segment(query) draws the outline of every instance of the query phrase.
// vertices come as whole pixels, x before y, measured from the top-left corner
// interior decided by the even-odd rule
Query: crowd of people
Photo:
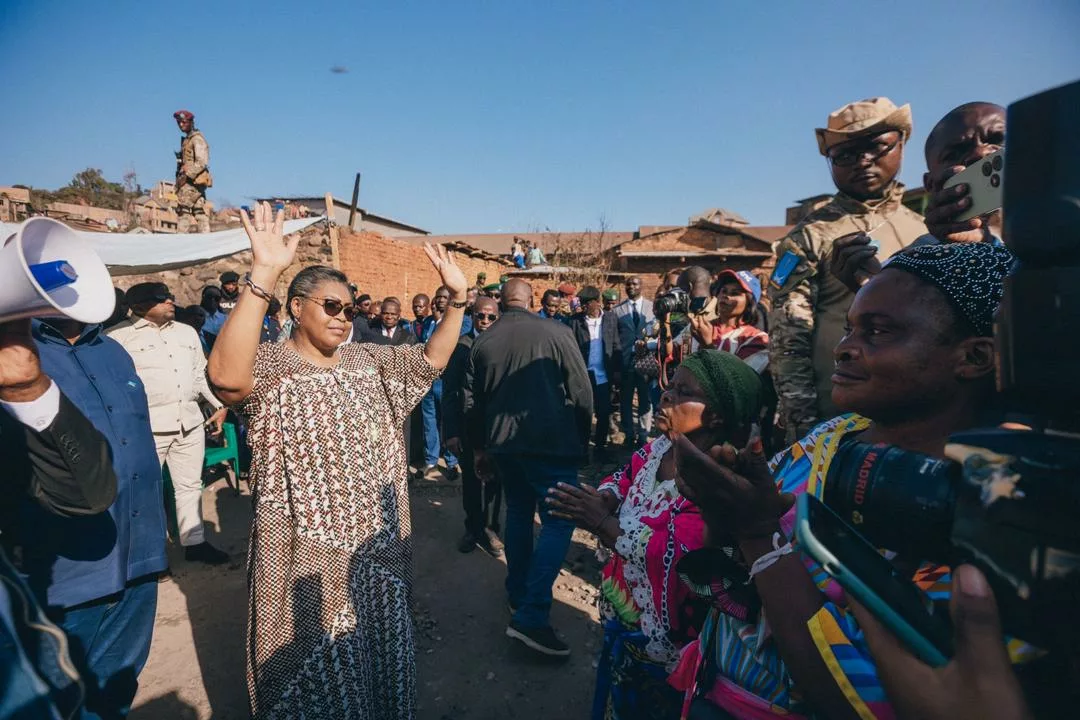
[[[690,266],[665,272],[653,298],[644,297],[642,277],[629,277],[617,288],[563,284],[534,299],[534,287],[518,277],[470,285],[446,248],[426,246],[442,285],[412,298],[410,321],[396,296],[374,300],[333,267],[305,267],[290,281],[283,304],[273,294],[283,272],[293,264],[299,236],[282,235],[283,214],[263,204],[242,219],[252,246],[252,267],[202,291],[201,304],[179,309],[164,283],[136,284],[108,328],[52,319],[0,327],[0,435],[19,499],[2,518],[9,603],[0,608],[0,630],[20,652],[3,656],[9,691],[0,700],[0,717],[121,717],[131,705],[153,632],[157,576],[166,570],[162,467],[175,488],[179,537],[187,561],[222,564],[230,558],[204,540],[201,506],[203,444],[229,419],[243,428],[254,507],[248,562],[247,681],[252,714],[258,718],[410,718],[415,716],[409,480],[418,477],[461,483],[464,530],[457,549],[506,557],[507,637],[542,656],[567,657],[571,649],[550,622],[554,584],[577,527],[594,534],[605,555],[599,605],[604,641],[597,665],[592,718],[1021,718],[1051,701],[1023,696],[1024,680],[1043,671],[1049,658],[1021,642],[1003,638],[985,578],[971,566],[956,569],[909,557],[910,576],[932,601],[952,601],[957,653],[944,669],[923,666],[868,613],[852,604],[820,566],[791,549],[794,496],[821,497],[837,452],[855,439],[942,457],[950,433],[995,422],[993,318],[1013,259],[984,219],[955,220],[971,201],[964,186],[945,189],[945,180],[1004,144],[1004,110],[988,103],[964,103],[937,122],[924,147],[931,206],[925,218],[903,207],[897,174],[912,130],[911,110],[878,97],[838,108],[816,135],[838,193],[781,240],[768,288],[747,270]],[[613,471],[583,478],[582,469],[609,466],[613,430],[632,454]],[[515,243],[515,262],[530,266],[538,249]],[[67,639],[40,652],[45,636]]]

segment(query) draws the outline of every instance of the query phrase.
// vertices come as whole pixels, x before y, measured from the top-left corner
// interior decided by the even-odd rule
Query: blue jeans
[[[443,390],[442,381],[440,377],[433,383],[432,388],[423,398],[421,404],[425,453],[425,466],[433,466],[437,464],[441,447],[440,421]],[[443,456],[449,469],[458,466],[458,460],[454,454],[447,450]]]
[[[72,659],[83,678],[86,688],[85,706],[78,718],[82,720],[104,720],[126,717],[138,687],[137,679],[149,656],[157,601],[157,579],[155,575],[137,580],[109,600],[59,611],[58,623],[68,637]]]
[[[551,516],[544,501],[548,491],[559,482],[578,486],[576,463],[554,462],[548,459],[515,455],[492,455],[506,496],[507,512],[504,539],[508,569],[506,587],[510,603],[517,608],[512,619],[516,625],[532,628],[548,626],[552,598],[552,588],[570,544],[574,523]],[[542,526],[534,548],[533,521],[538,505]]]

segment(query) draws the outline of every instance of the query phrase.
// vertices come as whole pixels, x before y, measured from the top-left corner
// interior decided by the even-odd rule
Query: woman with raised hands
[[[280,275],[293,263],[300,236],[283,237],[283,213],[261,202],[251,219],[242,212],[242,223],[252,245],[252,266],[237,304],[222,329],[208,361],[208,376],[218,396],[247,417],[253,456],[251,478],[255,506],[249,553],[249,614],[247,640],[247,681],[254,718],[411,718],[416,714],[413,630],[409,606],[411,586],[411,536],[403,423],[445,366],[457,342],[466,300],[466,279],[444,247],[425,245],[426,253],[452,295],[447,311],[427,345],[385,346],[344,342],[357,311],[345,276],[333,267],[313,266],[302,269],[289,284],[286,308],[294,326],[285,343],[259,343],[263,320]]]

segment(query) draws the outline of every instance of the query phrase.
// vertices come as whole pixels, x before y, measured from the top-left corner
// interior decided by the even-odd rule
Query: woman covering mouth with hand
[[[667,684],[667,675],[677,661],[680,646],[695,636],[707,607],[679,578],[675,567],[682,556],[703,546],[705,525],[696,506],[678,492],[673,439],[707,450],[719,446],[744,446],[762,407],[762,384],[756,372],[733,354],[704,349],[684,359],[662,397],[653,422],[663,435],[638,450],[624,469],[605,479],[598,488],[560,486],[546,499],[553,511],[595,534],[614,553],[602,573],[600,608],[605,637],[597,678],[592,718],[678,718],[683,697]]]

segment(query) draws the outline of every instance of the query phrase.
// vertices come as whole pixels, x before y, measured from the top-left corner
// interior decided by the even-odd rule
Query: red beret
[[[187,110],[179,110],[174,113],[174,118],[178,120],[182,119],[187,120],[194,120],[194,114]]]
[[[563,294],[571,296],[575,295],[576,291],[576,287],[572,284],[568,282],[564,282],[557,287],[558,291]]]

